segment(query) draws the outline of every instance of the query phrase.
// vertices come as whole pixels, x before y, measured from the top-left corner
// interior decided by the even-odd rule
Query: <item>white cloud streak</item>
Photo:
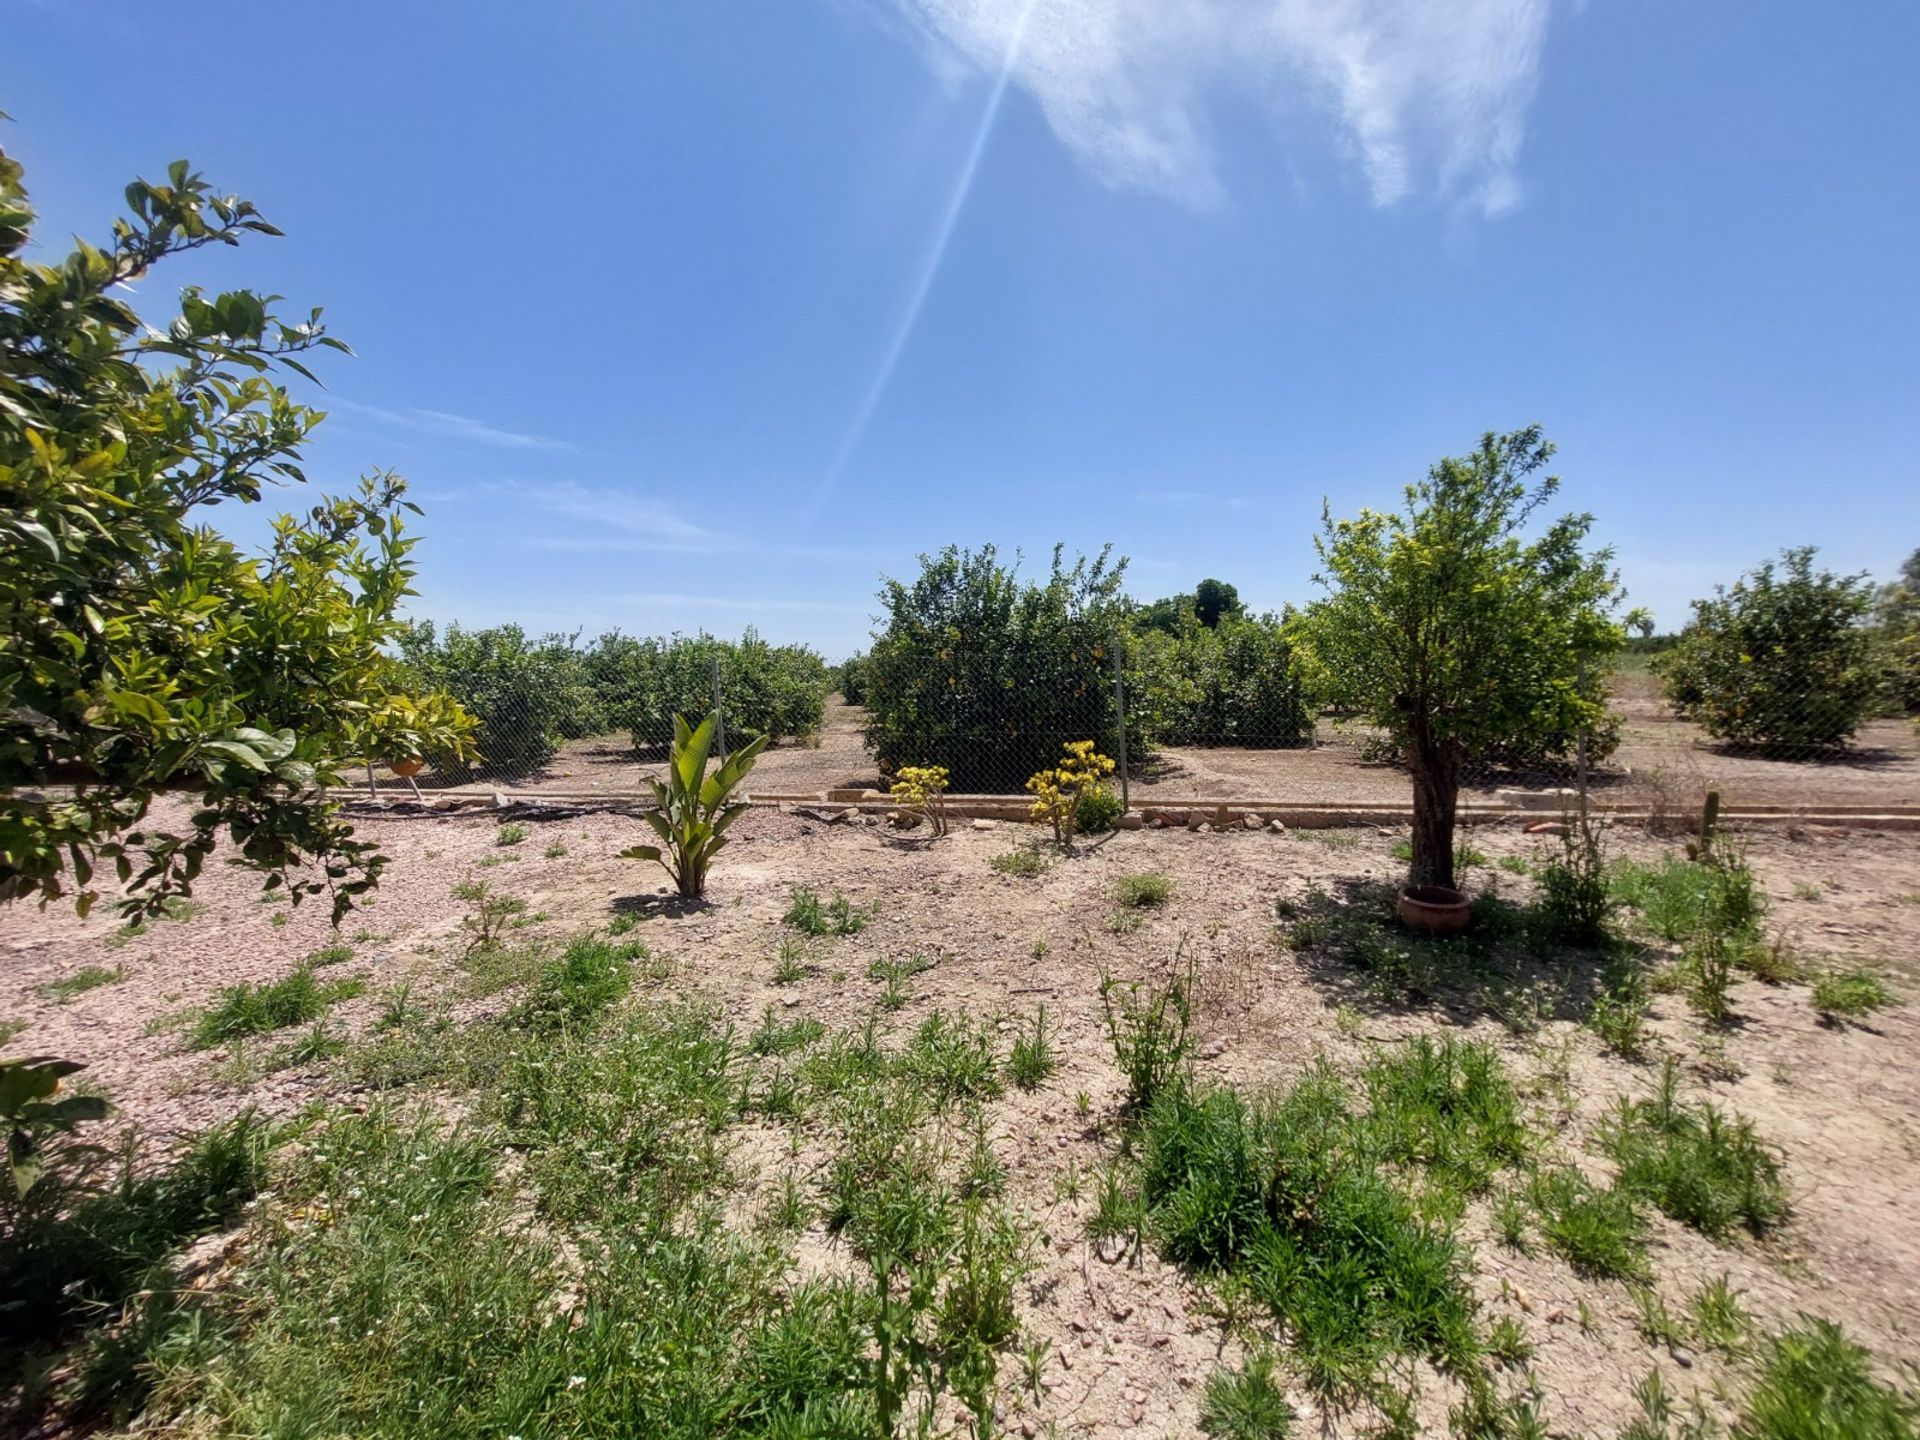
[[[327,408],[436,438],[505,449],[541,451],[551,453],[571,453],[577,448],[570,443],[549,437],[506,430],[458,414],[422,408],[395,409],[329,396]]]
[[[1520,201],[1516,166],[1537,81],[1551,0],[875,0],[905,17],[945,65],[956,55],[992,74],[1015,52],[1013,81],[1033,95],[1057,137],[1102,181],[1117,188],[1142,189],[1200,207],[1218,203],[1226,193],[1206,130],[1208,101],[1225,92],[1267,104],[1290,132],[1305,114],[1330,120],[1339,146],[1356,160],[1373,201],[1381,206],[1428,194],[1496,216]]]
[[[733,548],[733,540],[684,518],[672,505],[643,494],[613,488],[585,486],[571,479],[535,482],[490,482],[477,488],[520,507],[587,526],[590,533],[534,541],[548,548],[587,550],[650,550],[713,551]]]

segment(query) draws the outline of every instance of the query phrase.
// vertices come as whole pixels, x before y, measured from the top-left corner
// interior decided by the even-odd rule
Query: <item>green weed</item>
[[[804,943],[792,937],[782,938],[778,949],[776,965],[772,977],[775,984],[788,985],[796,983],[806,978],[811,969],[810,959]]]
[[[511,1025],[541,1034],[593,1025],[602,1012],[627,994],[632,985],[635,962],[647,958],[645,947],[634,941],[613,941],[589,933],[570,942],[560,956],[543,966],[526,995],[508,1016]]]
[[[508,822],[499,826],[494,839],[495,845],[501,847],[517,846],[527,838],[530,832],[526,824],[519,822]]]
[[[1645,1223],[1631,1195],[1616,1188],[1601,1190],[1574,1168],[1561,1166],[1538,1171],[1526,1190],[1543,1242],[1585,1276],[1638,1279],[1647,1273]]]
[[[1749,1346],[1754,1328],[1753,1320],[1727,1276],[1723,1275],[1702,1287],[1689,1303],[1689,1316],[1693,1333],[1702,1345],[1732,1356],[1743,1354]]]
[[[303,966],[280,980],[258,984],[244,982],[223,990],[217,1003],[204,1012],[192,1026],[188,1042],[195,1049],[206,1049],[248,1036],[263,1034],[315,1020],[338,1000],[361,994],[365,983],[356,979],[321,984],[310,969]]]
[[[1008,1059],[1008,1073],[1014,1084],[1022,1090],[1034,1090],[1057,1070],[1059,1062],[1044,1004],[1037,1009],[1029,1026],[1022,1029],[1013,1040]]]
[[[1170,902],[1173,892],[1172,880],[1164,874],[1155,872],[1143,872],[1122,876],[1114,883],[1115,899],[1120,906],[1134,909],[1163,907]]]
[[[764,1057],[783,1057],[814,1044],[825,1032],[825,1024],[811,1017],[803,1017],[785,1025],[779,1021],[777,1007],[770,1004],[764,1010],[761,1025],[748,1041],[749,1054]]]
[[[863,930],[871,917],[870,912],[856,907],[843,895],[836,893],[830,900],[823,902],[820,896],[809,887],[799,886],[791,891],[789,908],[783,918],[785,924],[810,936],[819,937],[829,935],[848,936]]]
[[[1272,1354],[1264,1349],[1251,1354],[1240,1369],[1216,1369],[1209,1378],[1203,1392],[1199,1418],[1200,1431],[1214,1440],[1284,1440],[1290,1433],[1296,1414],[1285,1398]]]
[[[1520,1118],[1518,1098],[1493,1049],[1488,1044],[1419,1036],[1392,1052],[1375,1056],[1362,1075],[1370,1105],[1368,1124],[1371,1139],[1385,1159],[1398,1164],[1418,1164],[1433,1176],[1469,1194],[1485,1190],[1495,1172],[1525,1158],[1528,1134]]]
[[[1810,1319],[1768,1342],[1760,1375],[1732,1432],[1736,1440],[1913,1440],[1920,1404],[1914,1395],[1898,1393],[1875,1379],[1868,1351],[1846,1337],[1840,1327],[1825,1319]]]
[[[1823,1021],[1834,1024],[1844,1021],[1857,1021],[1874,1012],[1897,1004],[1897,997],[1877,973],[1863,967],[1827,971],[1815,979],[1811,994],[1812,1005]]]
[[[1104,1022],[1117,1064],[1127,1082],[1125,1109],[1130,1116],[1142,1115],[1160,1092],[1185,1074],[1191,1047],[1191,1012],[1185,983],[1177,978],[1150,989],[1139,982],[1121,982],[1106,974],[1098,986]]]
[[[1602,1147],[1620,1167],[1616,1187],[1650,1201],[1671,1217],[1714,1238],[1722,1238],[1738,1224],[1759,1235],[1780,1222],[1790,1209],[1776,1154],[1760,1141],[1750,1119],[1724,1114],[1711,1104],[1688,1108],[1677,1099],[1678,1065],[1669,1059],[1655,1095],[1643,1101],[1622,1100],[1602,1133]]]
[[[1027,846],[993,855],[989,860],[989,865],[996,873],[1019,878],[1036,878],[1049,868],[1052,860],[1037,846]]]
[[[1323,1064],[1279,1097],[1250,1101],[1228,1089],[1196,1092],[1184,1085],[1161,1089],[1147,1114],[1141,1136],[1141,1194],[1150,1230],[1166,1258],[1209,1274],[1230,1274],[1294,1334],[1293,1360],[1310,1391],[1340,1404],[1376,1393],[1388,1367],[1406,1355],[1423,1357],[1453,1375],[1470,1372],[1479,1351],[1462,1255],[1447,1232],[1419,1221],[1411,1204],[1382,1174],[1377,1151],[1337,1076]]]
[[[983,1020],[976,1028],[961,1016],[950,1016],[939,1010],[931,1012],[911,1037],[900,1058],[901,1072],[919,1084],[932,1098],[937,1109],[957,1101],[997,1098],[1002,1091],[991,1023]]]
[[[125,979],[127,971],[123,963],[111,967],[90,965],[34,987],[34,993],[42,999],[56,1004],[66,1004],[78,996],[95,989],[120,983]]]

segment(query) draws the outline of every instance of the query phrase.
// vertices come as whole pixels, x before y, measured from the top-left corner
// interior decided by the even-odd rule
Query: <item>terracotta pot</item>
[[[394,774],[402,778],[410,778],[421,772],[424,767],[424,760],[419,757],[408,757],[388,762],[388,767]]]
[[[1471,901],[1463,892],[1443,886],[1431,885],[1403,888],[1399,894],[1396,909],[1399,917],[1409,928],[1431,935],[1455,935],[1465,930],[1471,917]]]

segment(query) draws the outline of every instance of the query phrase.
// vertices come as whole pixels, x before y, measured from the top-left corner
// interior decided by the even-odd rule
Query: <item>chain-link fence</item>
[[[795,799],[883,789],[901,765],[944,765],[955,794],[1019,795],[1032,773],[1060,761],[1066,743],[1088,739],[1117,762],[1113,783],[1134,809],[1188,801],[1330,807],[1405,805],[1409,793],[1404,761],[1389,734],[1359,718],[1314,706],[1279,625],[1249,622],[1215,635],[1140,633],[1115,625],[1044,653],[969,653],[962,638],[883,665],[860,660],[832,670],[805,648],[710,640],[575,645],[567,636],[519,646],[524,657],[508,664],[498,646],[473,670],[485,679],[454,691],[480,718],[480,761],[466,765],[408,756],[366,767],[372,790],[498,792],[578,799],[645,798],[647,779],[661,774],[675,711],[695,716],[717,707],[727,737],[773,736],[747,786],[752,795]],[[1471,757],[1462,772],[1468,799],[1571,789],[1582,782],[1600,805],[1676,816],[1694,811],[1709,789],[1733,809],[1797,811],[1920,808],[1920,733],[1888,696],[1764,686],[1749,672],[1717,690],[1655,656],[1628,653],[1602,675],[1606,718],[1589,728]]]

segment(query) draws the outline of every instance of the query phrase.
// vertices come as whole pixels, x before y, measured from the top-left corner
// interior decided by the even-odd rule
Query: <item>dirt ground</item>
[[[1736,751],[1711,743],[1696,726],[1675,718],[1645,672],[1616,677],[1614,707],[1623,724],[1621,748],[1592,778],[1604,797],[1637,805],[1672,796],[1682,809],[1695,809],[1704,790],[1718,788],[1726,805],[1920,805],[1920,733],[1906,720],[1876,720],[1864,725],[1853,748],[1819,759],[1790,760]],[[1407,777],[1396,767],[1362,762],[1359,731],[1323,723],[1320,744],[1311,749],[1280,750],[1239,747],[1169,747],[1134,761],[1131,793],[1136,805],[1183,798],[1273,801],[1304,805],[1405,801]],[[750,789],[761,794],[819,794],[830,788],[881,787],[883,783],[859,732],[865,712],[832,696],[822,730],[812,743],[788,742],[766,751],[756,766]],[[519,793],[638,793],[645,777],[659,773],[659,763],[636,756],[625,734],[569,741],[544,771],[508,782]],[[1564,778],[1492,772],[1470,778],[1469,791],[1488,794],[1501,787],[1564,785]],[[389,790],[402,784],[381,772],[377,783]]]
[[[1377,1045],[1444,1029],[1494,1041],[1564,1154],[1594,1170],[1593,1128],[1617,1097],[1647,1093],[1659,1068],[1613,1058],[1543,989],[1533,1022],[1515,1023],[1513,996],[1458,996],[1423,1006],[1378,1002],[1348,976],[1286,948],[1275,925],[1276,902],[1348,880],[1395,878],[1394,835],[1380,831],[1113,834],[1028,880],[995,874],[988,859],[1029,839],[1021,827],[966,828],[931,844],[869,826],[760,809],[740,822],[702,909],[665,905],[659,871],[613,857],[640,827],[609,812],[530,821],[530,837],[507,850],[496,844],[496,817],[370,814],[362,827],[395,857],[377,898],[335,935],[321,907],[264,904],[252,878],[211,865],[194,913],[128,939],[111,918],[17,908],[0,914],[0,1020],[23,1022],[4,1053],[70,1055],[156,1144],[252,1105],[285,1114],[341,1085],[328,1065],[285,1071],[246,1089],[222,1079],[224,1052],[191,1052],[158,1021],[206,1005],[223,985],[279,977],[315,948],[345,938],[368,991],[335,1013],[364,1031],[387,993],[405,981],[422,997],[454,982],[462,878],[484,878],[527,901],[555,940],[628,912],[645,917],[635,933],[674,969],[667,988],[704,997],[749,1031],[767,1007],[843,1027],[875,1013],[874,959],[918,954],[934,961],[886,1027],[903,1036],[933,1008],[999,1018],[1008,1031],[1043,1003],[1058,1026],[1063,1068],[1034,1093],[1012,1091],[991,1110],[1011,1195],[1047,1238],[1036,1273],[1022,1291],[1022,1325],[1054,1346],[1041,1398],[1008,1381],[1006,1422],[1016,1434],[1194,1434],[1201,1386],[1229,1346],[1222,1323],[1194,1282],[1148,1254],[1136,1264],[1096,1254],[1084,1238],[1097,1174],[1115,1150],[1121,1089],[1095,995],[1100,976],[1156,977],[1189,960],[1196,968],[1200,1074],[1252,1087],[1287,1081],[1320,1055],[1352,1069]],[[1654,1215],[1657,1287],[1675,1310],[1707,1280],[1726,1274],[1766,1326],[1804,1313],[1836,1318],[1886,1362],[1920,1355],[1920,1010],[1910,1002],[1852,1027],[1821,1024],[1802,985],[1736,985],[1733,1026],[1710,1036],[1676,994],[1655,997],[1653,1049],[1682,1059],[1687,1093],[1748,1114],[1783,1154],[1795,1215],[1772,1239],[1721,1245]],[[1497,1244],[1482,1204],[1464,1222],[1487,1316],[1511,1315],[1527,1333],[1553,1433],[1612,1436],[1633,1414],[1632,1387],[1656,1366],[1679,1397],[1697,1393],[1722,1412],[1739,1379],[1712,1353],[1667,1352],[1640,1338],[1625,1286],[1582,1279],[1542,1249],[1525,1255]],[[1746,844],[1772,901],[1767,923],[1809,959],[1849,957],[1885,967],[1902,993],[1920,996],[1920,836],[1828,831],[1754,833]],[[819,940],[810,978],[780,987],[771,978],[790,887],[801,882],[875,908],[872,924],[856,936]],[[1106,929],[1115,879],[1142,870],[1171,876],[1175,898],[1130,935]],[[43,987],[90,964],[125,967],[119,981],[58,1002]],[[1491,826],[1468,837],[1491,858],[1534,855],[1542,839]],[[1472,882],[1518,899],[1532,883],[1488,865]],[[1618,830],[1615,851],[1651,857],[1667,844]],[[1296,1393],[1305,1434],[1315,1430],[1312,1402]],[[1327,1415],[1324,1434],[1353,1434],[1349,1420]],[[834,751],[804,752],[828,774]]]

